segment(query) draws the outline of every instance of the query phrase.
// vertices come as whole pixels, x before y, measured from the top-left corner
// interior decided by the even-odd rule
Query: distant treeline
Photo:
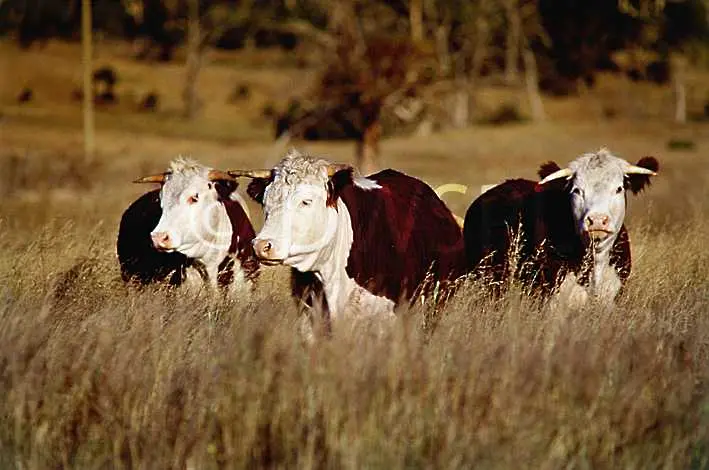
[[[612,53],[620,49],[640,49],[650,52],[654,62],[624,69],[632,78],[665,81],[669,75],[667,64],[671,51],[706,46],[709,41],[708,0],[451,0],[450,0],[360,0],[354,2],[358,18],[368,31],[377,30],[381,35],[406,36],[416,28],[421,31],[419,39],[436,51],[444,50],[452,59],[450,75],[475,67],[476,38],[482,30],[486,31],[484,60],[478,65],[481,76],[505,69],[505,43],[516,19],[525,46],[534,51],[539,69],[540,85],[543,91],[560,94],[571,93],[580,79],[592,86],[597,70],[618,70],[620,66],[612,61]],[[174,49],[185,42],[189,2],[197,2],[206,37],[212,47],[236,49],[249,45],[257,47],[281,47],[291,50],[327,31],[333,15],[333,6],[324,0],[93,0],[93,28],[110,37],[131,40],[141,38],[148,44],[140,55],[166,61],[172,60]],[[20,46],[28,47],[51,38],[78,39],[80,35],[81,0],[0,0],[0,34],[14,37]]]

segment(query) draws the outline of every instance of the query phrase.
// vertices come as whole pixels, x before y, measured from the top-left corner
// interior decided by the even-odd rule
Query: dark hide
[[[255,232],[243,208],[238,202],[227,197],[221,200],[225,207],[233,228],[232,239],[229,249],[229,253],[233,255],[228,257],[219,265],[218,284],[223,287],[229,285],[233,280],[233,272],[234,258],[238,260],[246,278],[254,282],[258,276],[259,264],[253,249],[252,241],[255,237]]]
[[[155,249],[149,234],[157,224],[161,216],[160,197],[160,190],[156,189],[143,195],[131,204],[123,214],[120,223],[117,244],[117,252],[121,270],[121,276],[125,282],[133,282],[143,285],[167,281],[168,285],[177,286],[183,283],[185,275],[185,270],[189,263],[187,258],[179,253],[164,253]]]
[[[164,253],[155,249],[149,235],[159,221],[162,211],[160,205],[160,190],[156,189],[145,194],[133,203],[123,214],[119,228],[117,248],[122,277],[125,282],[136,282],[141,285],[167,281],[169,285],[178,286],[184,282],[187,267],[192,266],[191,260],[180,253]],[[236,189],[235,182],[220,182],[216,183],[217,191],[230,219],[233,231],[231,244],[229,248],[230,255],[220,264],[217,282],[220,287],[227,287],[233,280],[234,258],[238,260],[247,279],[254,280],[258,277],[259,264],[252,247],[251,242],[255,236],[254,229],[240,204],[230,199],[228,195]]]
[[[373,294],[386,297],[398,304],[404,299],[413,301],[430,269],[435,278],[445,284],[465,273],[464,245],[461,231],[450,211],[430,187],[421,181],[393,170],[386,170],[368,177],[381,185],[381,189],[365,190],[353,184],[350,169],[337,172],[330,181],[329,199],[334,203],[338,197],[342,199],[350,214],[353,231],[353,242],[346,269],[349,276]],[[299,298],[305,292],[317,293],[322,288],[317,286],[313,276],[295,275],[293,285],[293,294]]]
[[[588,284],[591,265],[585,261],[586,251],[575,229],[568,194],[561,185],[538,186],[536,182],[522,179],[507,181],[487,191],[474,201],[466,213],[464,228],[467,262],[470,269],[496,293],[503,292],[510,275],[513,275],[542,296],[547,296],[555,289],[566,274],[573,271],[584,285]],[[623,224],[613,247],[610,260],[623,284],[629,275],[631,267],[630,245],[627,230]],[[521,227],[519,263],[509,263],[510,248]],[[549,163],[540,168],[540,175],[556,171]]]

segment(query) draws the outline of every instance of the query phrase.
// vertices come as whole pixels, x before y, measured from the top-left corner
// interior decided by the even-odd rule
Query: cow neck
[[[334,222],[336,224],[334,233],[329,242],[320,251],[311,268],[322,283],[331,316],[335,317],[344,310],[347,301],[356,286],[354,280],[350,278],[346,271],[349,256],[353,241],[353,233],[351,217],[347,208],[342,199],[337,199],[337,208],[333,210],[336,215]]]
[[[203,265],[203,269],[210,284],[217,285],[219,269],[222,263],[228,256],[233,243],[232,239],[233,229],[231,222],[224,204],[220,203],[219,215],[217,225],[213,230],[215,234],[214,239],[203,242],[209,245],[204,255],[194,261]]]
[[[258,262],[254,255],[251,243],[254,237],[254,233],[248,217],[239,202],[231,200],[225,200],[224,204],[232,229],[231,242],[229,246],[227,254],[219,265],[217,279],[219,287],[225,287],[233,283],[239,276],[235,269],[240,271],[244,279],[253,283],[258,274]],[[238,259],[239,265],[235,264]]]
[[[603,283],[604,275],[606,271],[613,268],[610,264],[610,255],[618,234],[614,235],[603,240],[600,245],[592,244],[586,246],[584,255],[580,271],[579,282],[583,285],[587,285],[592,294],[597,294]]]

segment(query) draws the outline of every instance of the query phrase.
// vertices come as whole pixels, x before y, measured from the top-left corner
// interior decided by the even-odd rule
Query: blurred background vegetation
[[[361,0],[328,1],[322,0],[91,0],[95,47],[94,98],[99,108],[99,125],[115,127],[109,115],[117,115],[127,129],[231,141],[281,137],[311,140],[355,140],[355,158],[364,172],[379,168],[379,143],[382,135],[401,134],[427,135],[442,129],[553,118],[565,119],[587,115],[607,120],[621,117],[658,118],[683,122],[709,119],[709,94],[702,74],[709,66],[709,1],[705,0]],[[32,113],[21,110],[46,100],[40,89],[62,73],[59,63],[50,70],[38,51],[26,67],[10,56],[44,49],[51,39],[70,44],[81,41],[81,0],[0,0],[0,31],[5,65],[17,72],[9,75],[1,95],[4,115],[33,120],[79,122],[78,115],[57,116],[57,109]],[[551,99],[572,97],[588,98],[575,104],[573,115],[556,110]],[[68,80],[75,79],[81,66],[70,48],[64,60]],[[83,98],[76,82],[71,90],[51,90],[52,95],[62,94],[62,103]],[[223,70],[222,79],[204,78],[205,70]],[[218,112],[222,104],[239,112]]]

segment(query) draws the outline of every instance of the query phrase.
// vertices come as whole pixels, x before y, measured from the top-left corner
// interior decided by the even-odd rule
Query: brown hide
[[[333,198],[341,198],[348,210],[352,221],[353,241],[346,270],[349,276],[373,294],[386,297],[398,304],[402,300],[413,300],[430,268],[433,275],[445,285],[465,273],[465,250],[461,231],[451,212],[430,187],[421,181],[396,171],[388,169],[368,177],[380,185],[380,189],[365,190],[355,185],[350,178],[343,178],[343,172],[339,172],[332,179],[335,183]],[[314,276],[294,271],[292,287],[295,298],[301,298],[309,292],[317,295],[321,290]]]

